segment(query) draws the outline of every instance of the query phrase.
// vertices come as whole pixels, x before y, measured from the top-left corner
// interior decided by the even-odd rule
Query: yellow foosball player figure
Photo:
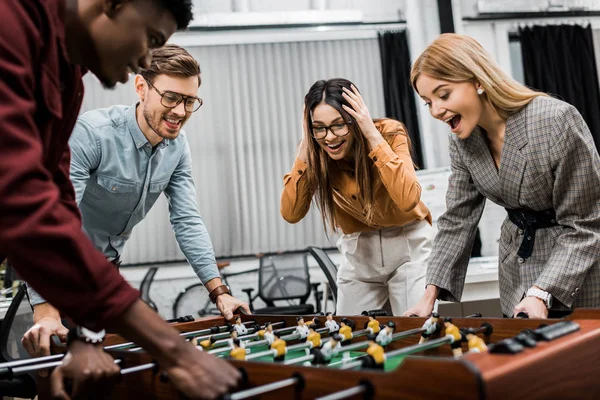
[[[379,333],[381,329],[379,323],[374,316],[370,315],[369,316],[369,321],[367,325],[367,328],[370,333],[373,334],[377,335]]]
[[[236,339],[233,340],[233,348],[230,353],[230,357],[237,360],[242,360],[242,361],[246,359],[246,352],[245,348],[241,347],[241,345],[240,340],[236,338]]]
[[[340,327],[338,323],[333,319],[333,315],[332,312],[327,312],[326,315],[325,327],[329,329],[329,333],[332,334],[330,333],[338,332]]]
[[[352,327],[351,327],[348,319],[344,318],[340,321],[341,326],[338,333],[343,337],[342,344],[343,345],[349,344],[351,341],[353,337],[352,331]]]
[[[313,349],[317,349],[322,346],[321,345],[321,335],[320,333],[315,331],[315,325],[311,325],[308,329],[309,329],[308,335],[306,339],[310,347],[306,350],[306,354],[310,354],[310,350]]]
[[[384,369],[385,361],[386,358],[384,348],[376,342],[376,334],[368,334],[367,338],[369,346],[366,351],[367,355],[363,360],[363,367],[367,368],[376,369]]]
[[[447,316],[444,320],[445,331],[445,335],[452,338],[451,346],[454,357],[458,357],[462,356],[462,350],[461,345],[462,339],[462,335],[458,327],[452,324],[452,319]]]
[[[468,329],[466,335],[467,342],[468,344],[469,352],[473,352],[478,353],[487,351],[487,346],[483,339],[476,335],[472,329]]]
[[[307,337],[307,340],[310,346],[309,350],[310,349],[317,348],[321,347],[321,337],[320,333],[316,332],[314,328],[315,327],[311,325],[309,329],[309,333]],[[309,351],[307,350],[307,352],[311,352]]]
[[[426,320],[422,328],[426,330],[421,333],[421,337],[419,343],[420,345],[424,342],[429,339],[429,337],[440,330],[439,315],[437,312],[433,312],[430,318]]]
[[[280,338],[281,334],[279,332],[275,332],[274,335],[275,339],[271,345],[270,344],[270,349],[274,351],[274,361],[283,361],[287,352],[286,342]]]
[[[198,343],[196,338],[195,337],[192,341],[193,344],[197,346],[199,345],[201,346],[203,350],[209,350],[213,345],[217,339],[213,336],[210,337],[210,338],[203,340]]]
[[[323,344],[321,348],[315,348],[311,349],[311,352],[314,356],[312,363],[317,365],[321,364],[324,365],[328,364],[331,360],[341,349],[341,342],[344,338],[338,334],[333,334],[330,338],[330,340]]]
[[[380,345],[383,346],[387,346],[393,339],[393,334],[396,327],[395,322],[393,321],[388,321],[388,322],[385,326],[379,333],[376,338],[376,342]]]

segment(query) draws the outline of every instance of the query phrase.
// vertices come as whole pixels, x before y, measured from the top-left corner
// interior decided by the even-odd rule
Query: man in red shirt
[[[16,271],[49,302],[77,323],[93,331],[110,328],[142,346],[157,360],[175,385],[190,398],[214,398],[224,393],[238,382],[239,372],[223,361],[196,350],[138,298],[138,292],[127,284],[115,268],[96,250],[83,231],[69,176],[70,154],[68,140],[77,118],[83,95],[82,68],[92,71],[107,88],[128,80],[129,72],[149,65],[149,50],[163,45],[176,29],[185,29],[192,17],[190,0],[1,0],[0,8],[3,21],[0,25],[0,172],[0,259],[9,258]],[[53,393],[57,398],[69,398],[63,387],[63,378],[73,379],[73,397],[105,386],[100,378],[113,376],[118,371],[101,347],[73,339],[64,363],[52,373]]]

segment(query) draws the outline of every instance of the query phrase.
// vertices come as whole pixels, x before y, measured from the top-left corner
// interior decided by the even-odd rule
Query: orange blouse
[[[355,178],[353,169],[343,162],[338,162],[336,170],[331,172],[334,198],[334,218],[337,226],[345,234],[375,230],[387,227],[401,226],[416,220],[426,220],[431,224],[432,220],[429,210],[420,199],[421,191],[409,152],[408,141],[403,126],[398,121],[390,119],[375,121],[375,125],[385,140],[372,150],[369,155],[383,185],[378,185],[375,195],[377,208],[383,210],[383,215],[378,218],[373,225],[367,225],[357,182]],[[280,213],[288,223],[297,223],[308,213],[314,192],[308,188],[307,181],[304,177],[308,165],[296,157],[291,172],[284,176],[284,187],[281,198]]]

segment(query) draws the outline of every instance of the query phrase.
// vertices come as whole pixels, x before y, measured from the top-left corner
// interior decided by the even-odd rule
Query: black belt
[[[541,211],[517,210],[506,209],[509,219],[518,227],[523,231],[523,238],[517,254],[521,258],[526,259],[530,257],[533,250],[535,238],[535,233],[537,229],[547,228],[558,225],[554,209],[550,209]]]

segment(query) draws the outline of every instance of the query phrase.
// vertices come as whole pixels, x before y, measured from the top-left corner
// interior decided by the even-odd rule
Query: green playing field
[[[342,347],[342,351],[332,358],[329,366],[322,366],[322,368],[339,368],[345,364],[344,357],[348,361],[354,359],[358,360],[367,353],[360,351],[352,351],[345,354]],[[397,356],[386,360],[384,368],[385,371],[391,371],[397,368],[402,362],[404,358],[403,356]],[[299,358],[308,354],[304,349],[288,351],[285,358],[287,361],[295,358]],[[257,353],[269,350],[268,346],[253,346],[251,352],[253,353]],[[254,359],[251,361],[266,362],[273,362],[273,357],[269,355]]]

